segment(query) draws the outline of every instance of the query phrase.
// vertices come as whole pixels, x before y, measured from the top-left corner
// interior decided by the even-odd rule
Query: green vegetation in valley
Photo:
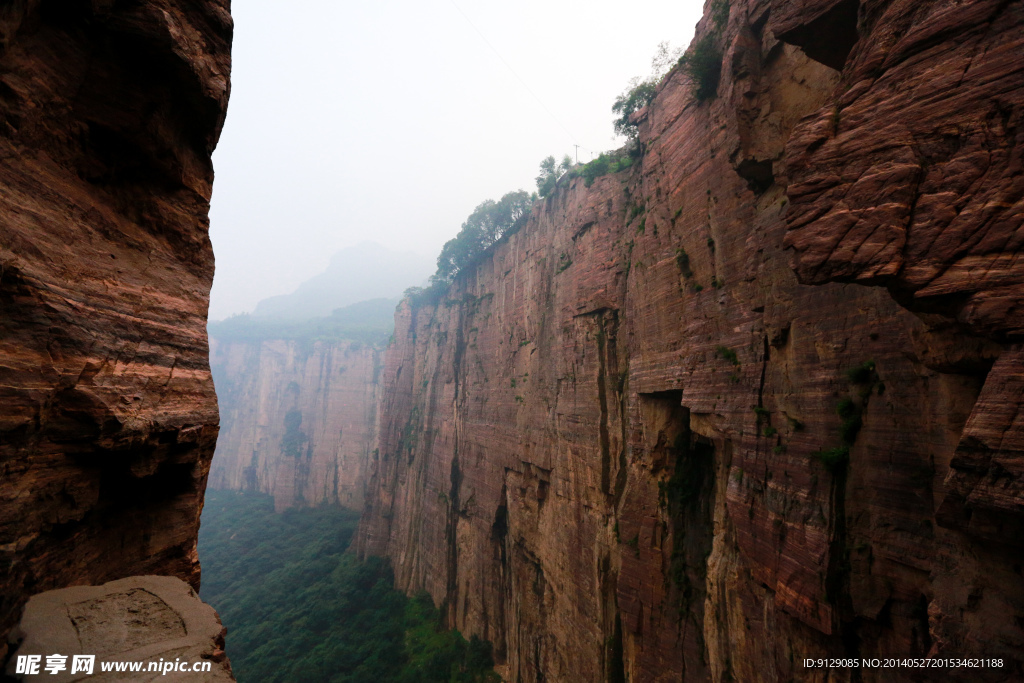
[[[333,683],[394,682],[478,683],[500,681],[493,669],[490,644],[443,628],[441,616],[426,592],[410,599],[395,589],[387,561],[375,557],[363,563],[346,551],[358,525],[359,513],[336,507],[293,509],[275,514],[270,495],[208,490],[198,545],[203,568],[202,598],[216,608],[228,630],[227,652],[238,680],[244,683],[328,682]]]
[[[277,339],[315,341],[322,340],[350,340],[368,344],[385,344],[394,329],[394,309],[398,302],[394,299],[379,298],[361,302],[337,309],[329,316],[296,322],[257,317],[246,314],[237,315],[222,321],[211,322],[208,326],[208,335],[222,341],[257,341]]]

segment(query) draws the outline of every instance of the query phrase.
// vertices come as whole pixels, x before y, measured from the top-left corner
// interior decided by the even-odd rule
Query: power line
[[[490,42],[482,31],[477,27],[463,10],[458,6],[454,0],[449,0],[454,7],[477,33],[480,37],[491,50],[541,106],[546,112],[570,138],[575,144],[576,138],[561,121],[546,105],[534,91],[529,86],[526,82],[504,58]]]

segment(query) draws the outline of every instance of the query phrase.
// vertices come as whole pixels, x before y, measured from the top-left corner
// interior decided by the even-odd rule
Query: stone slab
[[[135,576],[96,586],[77,586],[43,592],[32,596],[27,603],[20,622],[9,636],[10,650],[17,650],[8,663],[6,673],[18,681],[44,680],[59,683],[74,681],[154,681],[158,680],[235,681],[229,662],[224,652],[224,628],[215,610],[201,600],[188,584],[178,578],[166,576]],[[163,671],[162,661],[193,663],[210,662],[210,671]],[[71,673],[72,655],[96,655],[95,665],[91,674],[81,672]],[[18,656],[42,655],[38,674],[17,673]],[[143,662],[143,672],[103,672],[103,662]],[[46,672],[47,656],[54,654],[67,656],[65,670],[54,673]],[[159,671],[147,671],[150,662],[157,662]]]

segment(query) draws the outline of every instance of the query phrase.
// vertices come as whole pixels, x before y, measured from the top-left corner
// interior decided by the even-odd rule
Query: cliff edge
[[[0,12],[0,381],[0,633],[13,626],[28,595],[70,585],[99,583],[135,574],[171,574],[199,587],[196,539],[206,479],[218,429],[217,406],[207,358],[206,316],[214,266],[207,219],[213,176],[211,156],[223,123],[228,99],[232,24],[227,0],[141,2],[12,2]]]
[[[1024,5],[1006,2],[733,0],[709,3],[695,40],[720,57],[721,76],[678,68],[668,74],[652,103],[638,114],[639,152],[631,169],[586,182],[571,178],[535,208],[527,225],[458,279],[438,306],[404,304],[384,363],[379,452],[371,463],[359,551],[391,557],[399,587],[427,590],[446,608],[450,625],[491,640],[503,674],[515,681],[823,680],[799,664],[804,656],[958,655],[1002,658],[1003,669],[949,674],[951,680],[1015,680],[1024,675],[1024,590],[1019,559],[1022,492],[1021,250]],[[915,680],[908,670],[832,671],[841,680]],[[699,97],[712,75],[714,96]]]

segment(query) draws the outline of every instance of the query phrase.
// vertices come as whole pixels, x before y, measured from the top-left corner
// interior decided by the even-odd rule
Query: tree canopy
[[[359,512],[329,506],[274,512],[272,497],[264,494],[208,490],[198,547],[203,564],[202,597],[217,609],[227,629],[227,652],[240,683],[365,683],[496,683],[490,643],[444,628],[442,616],[426,593],[409,598],[394,589],[391,570],[386,560],[370,557],[365,563],[346,551],[359,522]]]
[[[568,155],[564,155],[561,162],[557,163],[554,157],[550,156],[544,159],[540,164],[540,174],[537,176],[536,181],[539,196],[543,198],[551,194],[559,178],[573,167],[572,158]]]
[[[679,48],[674,49],[666,42],[661,42],[651,62],[651,75],[645,80],[635,77],[629,81],[627,89],[617,97],[611,109],[617,116],[613,123],[616,134],[625,136],[631,140],[635,140],[638,133],[637,126],[630,121],[630,117],[636,112],[647,106],[651,101],[656,93],[658,84],[680,57],[681,52]]]
[[[530,210],[532,199],[524,190],[506,193],[499,201],[487,200],[478,205],[463,224],[457,236],[445,244],[438,258],[438,270],[432,278],[433,282],[448,285],[460,271],[475,263],[484,251],[504,236],[518,229]]]
[[[636,112],[648,105],[655,95],[657,83],[650,81],[640,81],[637,76],[630,80],[630,87],[616,98],[612,108],[613,113],[618,115],[613,124],[615,133],[631,139],[635,138],[638,133],[637,126],[630,121],[630,117]]]

